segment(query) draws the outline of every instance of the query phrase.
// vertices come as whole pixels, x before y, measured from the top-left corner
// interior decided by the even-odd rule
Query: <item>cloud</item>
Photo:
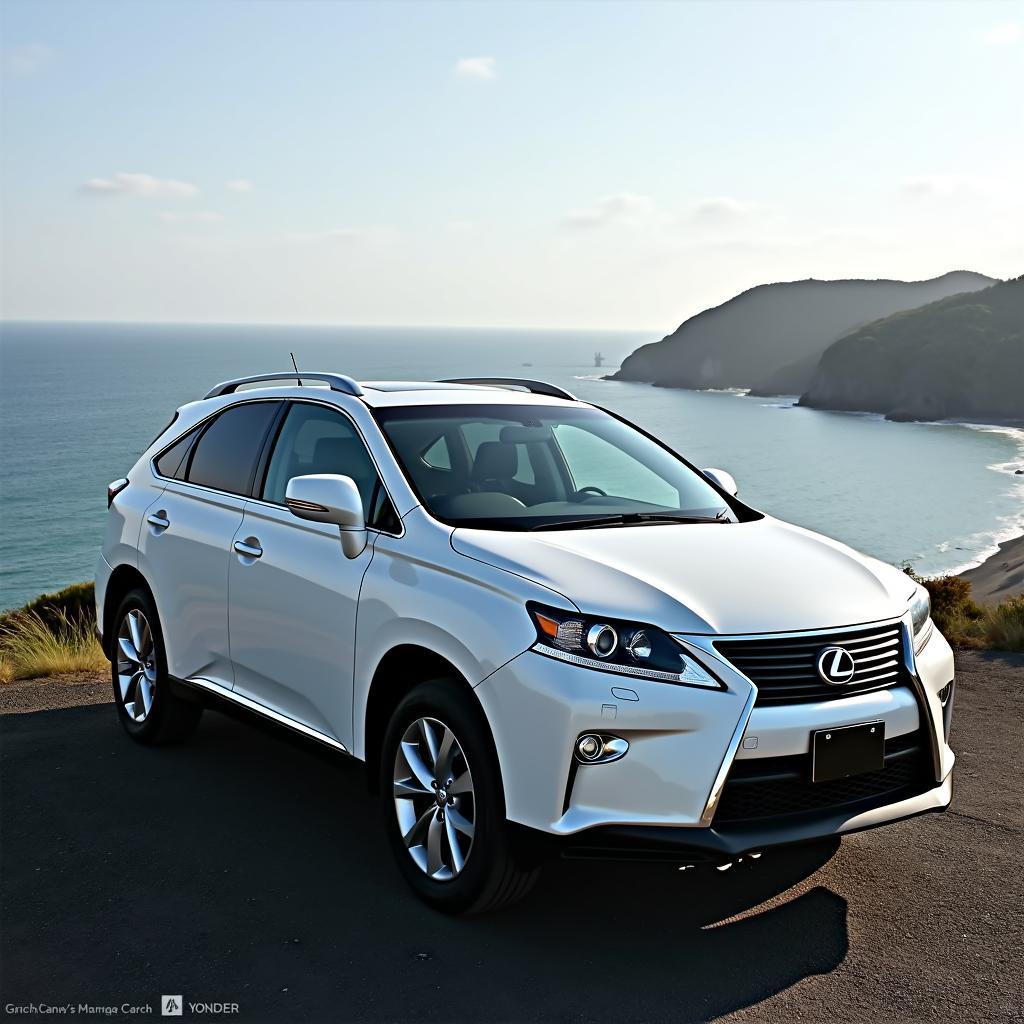
[[[3,52],[2,59],[2,66],[5,74],[15,77],[24,77],[36,74],[46,69],[52,61],[55,55],[53,50],[41,44],[33,43],[12,48]]]
[[[397,236],[393,228],[381,226],[365,226],[354,227],[350,226],[307,232],[292,232],[286,235],[286,241],[298,243],[328,243],[346,246],[367,243],[377,243],[388,242]]]
[[[655,204],[649,197],[626,193],[621,193],[603,198],[593,206],[569,211],[563,219],[563,224],[567,227],[575,229],[592,229],[615,225],[634,226],[650,218],[655,211]]]
[[[718,226],[737,223],[761,212],[761,207],[756,204],[739,200],[731,197],[724,196],[708,199],[700,202],[694,207],[691,218],[694,223],[709,226]]]
[[[199,194],[199,188],[194,184],[173,179],[164,179],[141,173],[118,172],[108,178],[93,178],[84,183],[80,188],[83,193],[100,196],[114,196],[123,195],[147,198],[153,197],[192,198]]]
[[[900,191],[906,196],[913,199],[948,197],[956,194],[977,193],[987,191],[991,184],[977,177],[950,175],[923,175],[903,178],[899,185]]]
[[[252,191],[254,187],[252,180],[244,178],[231,179],[225,182],[225,188],[232,192],[241,193],[247,193]]]
[[[1012,45],[1024,38],[1024,26],[1019,22],[1006,22],[979,33],[980,40],[987,45],[999,47]]]
[[[456,77],[483,80],[493,80],[497,78],[496,59],[492,56],[485,56],[481,57],[470,57],[457,60],[452,71]]]
[[[218,223],[225,219],[223,214],[213,211],[178,212],[164,211],[158,214],[159,219],[166,223],[174,224],[181,223]]]

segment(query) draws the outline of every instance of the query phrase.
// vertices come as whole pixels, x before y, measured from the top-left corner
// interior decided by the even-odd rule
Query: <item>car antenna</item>
[[[294,354],[294,352],[290,352],[291,359],[298,383],[298,386],[302,387],[302,382],[300,377],[298,376],[299,372],[297,366],[296,360]]]

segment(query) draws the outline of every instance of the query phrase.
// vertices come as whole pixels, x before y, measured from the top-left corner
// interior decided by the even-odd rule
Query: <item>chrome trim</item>
[[[593,624],[588,631],[586,639],[586,646],[596,658],[604,660],[612,656],[619,646],[619,639],[617,631],[611,626],[605,623]],[[600,638],[608,632],[612,637],[612,646],[603,654],[599,647]]]
[[[932,712],[929,704],[927,691],[917,671],[913,645],[912,626],[908,624],[910,611],[900,624],[904,635],[904,662],[919,704],[920,716],[927,727],[931,743],[934,775],[936,782],[942,782],[942,766],[941,747]]]
[[[501,377],[467,377],[441,380],[436,383],[450,384],[479,385],[502,388],[524,388],[528,393],[574,401],[579,401],[573,394],[558,386],[546,382],[523,378]]]
[[[895,628],[902,624],[902,618],[887,618],[880,620],[869,620],[865,622],[831,627],[819,627],[814,629],[772,632],[726,634],[718,633],[687,633],[677,632],[669,635],[688,640],[692,638],[706,638],[713,641],[723,641],[786,638],[811,637],[856,631],[875,626]]]
[[[264,396],[240,401],[220,408],[198,420],[171,441],[161,447],[149,460],[149,466],[152,476],[166,487],[168,483],[180,485],[227,496],[271,508],[288,510],[287,506],[269,502],[257,497],[230,492],[185,480],[179,480],[162,476],[156,469],[156,460],[167,450],[189,433],[206,423],[221,412],[247,402],[262,401],[315,404],[331,409],[346,418],[365,447],[383,488],[393,508],[397,509],[381,470],[379,462],[367,441],[364,432],[344,407],[333,402],[307,396],[286,396],[268,397]],[[398,516],[401,532],[393,533],[367,524],[366,529],[370,532],[401,539],[406,533],[402,516]]]
[[[314,739],[352,757],[351,752],[339,741],[308,726],[270,709],[242,695],[226,689],[221,685],[199,677],[192,677],[175,681],[204,690],[234,702],[245,708],[272,720],[309,738]]]
[[[725,691],[724,685],[720,682],[694,658],[690,659],[700,670],[709,676],[709,682],[703,683],[686,678],[683,674],[671,673],[654,669],[646,669],[584,657],[554,648],[538,642],[529,649],[536,653],[577,666],[608,673],[671,683],[698,688],[719,691]]]
[[[929,617],[922,629],[921,633],[914,638],[914,647],[915,655],[920,653],[931,639],[935,629],[934,621]]]
[[[740,717],[724,756],[699,822],[700,826],[710,826],[732,765],[741,743],[753,711],[758,691],[756,686],[751,683],[751,689],[740,715]]]
[[[297,380],[301,386],[302,378],[327,383],[331,390],[358,398],[364,395],[364,391],[355,380],[347,375],[332,373],[301,372],[285,371],[286,372],[252,375],[222,382],[213,388],[204,396],[204,400],[235,393],[239,387],[245,384],[281,380]]]

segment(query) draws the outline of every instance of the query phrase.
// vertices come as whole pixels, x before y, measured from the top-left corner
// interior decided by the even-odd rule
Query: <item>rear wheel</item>
[[[500,775],[487,724],[478,709],[470,704],[460,687],[448,680],[435,680],[416,687],[400,704],[391,719],[383,745],[380,786],[390,843],[402,874],[420,898],[437,909],[449,913],[481,912],[509,904],[527,894],[538,872],[520,863],[512,850],[506,821]]]
[[[180,741],[188,737],[197,726],[203,710],[201,705],[182,699],[170,690],[162,632],[153,602],[146,590],[137,589],[128,593],[122,601],[114,619],[116,631],[112,645],[112,686],[119,719],[130,737],[144,743],[164,743]]]

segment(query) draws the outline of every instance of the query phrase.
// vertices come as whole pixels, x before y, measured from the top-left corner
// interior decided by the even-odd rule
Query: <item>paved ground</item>
[[[745,862],[724,873],[610,864],[556,864],[525,903],[499,916],[452,920],[430,913],[405,892],[381,836],[377,811],[353,766],[211,713],[189,747],[143,750],[123,736],[108,705],[2,717],[2,1008],[28,1004],[157,1005],[161,994],[183,994],[186,1001],[237,1001],[243,1021],[687,1021],[720,1017],[748,1021],[1022,1020],[1022,740],[1024,732],[1024,657],[971,655],[962,659],[954,745],[960,755],[954,810],[849,838],[840,846]]]

